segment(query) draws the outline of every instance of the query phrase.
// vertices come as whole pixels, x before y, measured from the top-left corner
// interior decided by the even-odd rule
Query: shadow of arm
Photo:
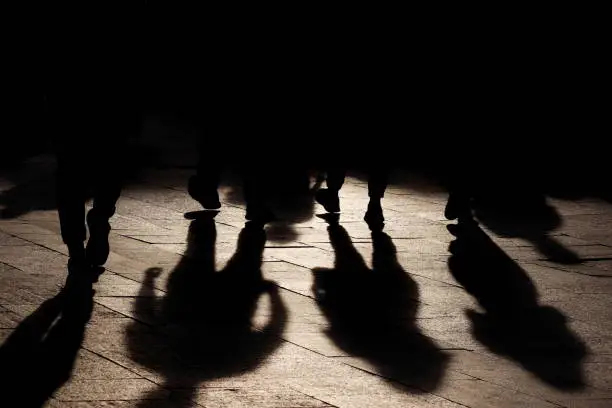
[[[158,317],[156,312],[159,301],[154,292],[155,287],[154,284],[156,278],[160,276],[162,269],[160,268],[149,268],[145,273],[145,279],[141,286],[135,301],[134,310],[135,318],[140,321],[148,324],[152,324],[158,320]]]
[[[272,337],[270,336],[278,337],[282,336],[285,328],[288,316],[287,309],[279,293],[279,287],[269,281],[265,282],[266,286],[265,291],[270,296],[271,308],[271,316],[268,322],[261,332],[267,337]]]

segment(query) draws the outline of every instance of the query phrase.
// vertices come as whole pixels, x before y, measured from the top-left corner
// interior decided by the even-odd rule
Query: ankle
[[[83,243],[80,243],[76,244],[68,244],[67,246],[68,248],[69,258],[74,260],[77,261],[85,259],[85,248]]]
[[[370,198],[370,200],[368,204],[368,209],[381,209],[382,207],[380,198]]]

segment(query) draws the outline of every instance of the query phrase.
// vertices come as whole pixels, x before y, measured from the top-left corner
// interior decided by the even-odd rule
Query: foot
[[[190,196],[201,204],[203,208],[212,210],[219,209],[221,205],[218,192],[216,188],[205,188],[196,182],[196,178],[192,178],[189,182],[188,189]]]
[[[85,254],[87,262],[92,266],[101,266],[105,264],[108,258],[110,250],[108,238],[111,228],[107,219],[97,217],[90,211],[87,216],[87,222],[89,229],[90,236],[85,249]]]
[[[76,291],[78,292],[82,287],[93,284],[92,273],[92,269],[91,267],[85,258],[72,257],[69,258],[67,267],[68,271],[68,275],[64,287],[64,292],[69,293]]]
[[[384,225],[384,217],[382,208],[380,202],[370,202],[368,208],[364,217],[364,220],[368,225],[372,231],[379,231],[383,229]]]
[[[469,199],[468,197],[460,194],[450,193],[445,209],[445,217],[449,220],[454,220],[460,218],[471,218],[471,211]]]
[[[315,198],[318,203],[322,205],[327,212],[332,213],[340,212],[340,209],[338,193],[328,189],[322,189],[316,192]]]
[[[68,275],[61,293],[61,297],[63,304],[63,313],[62,317],[63,321],[78,321],[80,325],[85,323],[90,319],[93,308],[93,281],[91,273],[91,267],[81,260],[70,259],[68,263]]]

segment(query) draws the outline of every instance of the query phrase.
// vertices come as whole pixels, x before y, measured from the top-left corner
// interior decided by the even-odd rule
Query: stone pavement
[[[66,251],[60,239],[58,222],[49,188],[50,161],[42,157],[0,180],[0,203],[6,208],[0,226],[0,349],[3,388],[9,378],[23,378],[22,387],[0,391],[1,407],[22,407],[25,395],[38,392],[48,398],[45,407],[463,407],[612,407],[612,204],[595,198],[575,200],[548,199],[550,215],[545,221],[514,220],[504,223],[484,212],[479,228],[450,234],[443,216],[446,193],[424,182],[398,183],[390,187],[384,202],[387,219],[385,234],[371,234],[361,218],[367,202],[367,189],[362,179],[351,177],[342,192],[341,227],[331,227],[315,215],[323,210],[308,200],[296,204],[301,208],[289,214],[296,223],[269,226],[261,265],[258,258],[263,236],[244,228],[244,206],[232,185],[223,187],[224,206],[213,222],[189,221],[184,214],[199,209],[184,190],[190,170],[149,170],[142,181],[125,189],[112,224],[112,252],[105,271],[95,285],[93,311],[87,324],[66,323],[56,297],[66,279]]]

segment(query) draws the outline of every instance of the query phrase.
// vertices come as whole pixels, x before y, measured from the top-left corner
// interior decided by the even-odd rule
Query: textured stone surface
[[[49,366],[50,374],[67,375],[46,393],[46,408],[290,407],[557,407],[596,408],[612,406],[612,274],[612,204],[594,199],[548,201],[562,219],[555,228],[536,233],[525,223],[506,225],[482,218],[480,234],[456,243],[443,216],[446,194],[418,179],[391,185],[384,199],[387,238],[374,237],[362,220],[368,194],[363,179],[349,177],[341,193],[341,230],[329,230],[318,204],[309,204],[297,215],[284,208],[278,212],[296,221],[269,226],[261,263],[236,259],[245,210],[239,189],[229,183],[220,189],[223,207],[215,219],[215,239],[190,252],[188,233],[191,222],[184,213],[200,209],[185,191],[190,170],[152,170],[142,176],[143,182],[126,187],[112,221],[111,252],[106,269],[95,284],[91,317],[63,337],[68,345],[74,337],[77,349],[71,354],[45,337],[61,322],[61,315],[44,317],[45,304],[59,293],[66,277],[67,252],[60,236],[55,208],[29,206],[19,217],[0,219],[0,357],[2,375],[9,377],[16,350],[31,358],[18,370],[21,376],[55,349],[65,366]],[[13,179],[0,181],[0,189],[16,194]],[[32,391],[43,392],[36,375],[32,371]],[[215,258],[199,256],[212,249]],[[255,239],[241,249],[255,248]],[[265,282],[254,280],[260,271]],[[35,168],[26,175],[36,177]]]

